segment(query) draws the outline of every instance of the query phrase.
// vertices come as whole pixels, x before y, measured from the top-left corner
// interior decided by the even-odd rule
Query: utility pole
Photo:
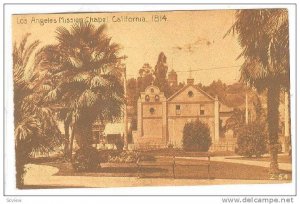
[[[121,63],[122,61],[127,59],[127,56],[125,55],[118,58],[123,74],[123,78],[124,94],[124,100],[123,114],[124,132],[124,145],[123,149],[126,150],[128,150],[128,124],[127,107],[127,84],[126,69],[126,65],[123,63]]]
[[[126,65],[124,64],[122,65],[123,69],[123,73],[124,73],[123,77],[124,93],[125,102],[124,105],[124,111],[123,115],[124,125],[124,150],[128,150],[128,124],[127,107],[127,86],[126,69]]]

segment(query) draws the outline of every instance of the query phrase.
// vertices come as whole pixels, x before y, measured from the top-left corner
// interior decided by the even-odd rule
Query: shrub
[[[210,131],[209,126],[205,123],[201,122],[200,120],[196,120],[196,121],[189,122],[185,124],[183,131],[183,149],[186,151],[195,151],[204,152],[208,151],[208,150],[212,143],[212,140],[210,136]]]
[[[73,159],[72,160],[72,165],[75,170],[80,172],[83,171],[92,171],[96,170],[99,164],[99,159],[98,152],[95,148],[91,147],[85,147],[87,148],[82,148],[76,151],[76,152]]]
[[[252,157],[254,154],[256,157],[260,157],[263,154],[267,152],[267,133],[264,125],[258,122],[254,122],[247,125],[242,126],[237,132],[238,136],[237,141],[237,146],[236,153],[243,156]]]
[[[137,162],[139,156],[137,152],[128,152],[124,151],[119,154],[120,155],[115,155],[109,156],[108,162],[115,163],[133,163]]]
[[[120,155],[121,152],[120,151],[112,150],[101,150],[99,151],[98,152],[98,158],[100,163],[106,163],[110,161],[108,160],[112,157],[115,157]]]
[[[282,143],[280,142],[278,142],[277,145],[273,146],[276,148],[277,148],[277,152],[280,153],[282,153],[283,149],[282,148]],[[266,148],[268,153],[269,152],[271,151],[271,148],[269,144],[265,145],[268,147]]]

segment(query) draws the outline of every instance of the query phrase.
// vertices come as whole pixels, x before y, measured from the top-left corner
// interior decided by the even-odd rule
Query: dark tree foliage
[[[245,124],[245,111],[244,109],[242,110],[238,108],[235,108],[232,113],[231,115],[226,122],[225,127],[228,130],[232,130],[235,135],[237,135],[237,133],[241,127]]]
[[[250,157],[254,156],[259,157],[263,154],[267,153],[267,134],[265,125],[261,123],[256,121],[256,122],[249,123],[251,124],[241,126],[238,131],[237,144],[237,148],[236,150],[237,154],[245,156]]]
[[[289,40],[288,17],[288,13],[287,9],[252,9],[250,10],[240,10],[236,12],[236,21],[227,34],[230,33],[237,34],[239,42],[242,48],[242,51],[239,57],[243,57],[245,60],[241,68],[241,80],[248,83],[259,91],[267,90],[267,105],[268,109],[267,113],[268,131],[268,138],[270,145],[270,153],[271,157],[270,164],[270,173],[277,176],[279,172],[278,163],[278,153],[279,111],[279,97],[281,89],[289,90],[289,77],[290,73],[289,54]]]
[[[209,126],[205,123],[200,121],[201,120],[197,120],[195,121],[189,122],[185,124],[183,131],[183,149],[186,151],[193,151],[204,152],[208,151],[212,143],[212,139],[211,139]]]
[[[80,147],[85,147],[89,145],[92,137],[92,123],[99,119],[101,122],[114,121],[120,118],[124,101],[124,91],[122,81],[122,66],[120,60],[122,59],[119,55],[120,46],[112,42],[110,37],[106,34],[106,25],[95,26],[90,23],[80,23],[72,25],[69,29],[63,27],[57,27],[56,34],[57,43],[52,45],[48,45],[43,48],[41,54],[37,56],[42,59],[42,67],[51,73],[51,80],[56,83],[48,84],[50,90],[48,95],[43,99],[49,103],[57,104],[67,109],[67,114],[63,114],[63,118],[67,127],[72,126],[72,130]],[[72,149],[72,140],[71,145],[70,149]]]
[[[137,79],[137,87],[138,93],[145,91],[146,87],[150,86],[154,81],[153,69],[152,68],[149,63],[145,63],[139,71],[139,77]]]
[[[137,104],[136,103],[138,99],[139,93],[138,94],[137,80],[135,78],[131,78],[127,80],[127,105],[136,107]]]
[[[154,75],[155,75],[154,85],[158,86],[160,89],[160,90],[164,92],[166,97],[169,97],[171,94],[170,88],[167,79],[167,75],[168,69],[167,62],[167,58],[163,52],[161,52],[158,57],[157,63],[155,67]]]
[[[17,188],[23,188],[24,182],[25,165],[29,163],[31,155],[37,152],[43,154],[53,151],[55,150],[53,149],[61,144],[61,135],[54,117],[54,112],[52,108],[46,104],[44,104],[42,98],[49,92],[45,83],[47,80],[47,74],[40,69],[39,64],[39,59],[34,58],[33,63],[29,62],[31,58],[40,53],[40,52],[37,48],[40,43],[38,40],[28,44],[28,39],[31,34],[26,34],[19,43],[15,42],[13,49],[13,69],[14,91],[14,123],[15,127],[14,132],[15,138],[16,172],[16,184]]]
[[[253,105],[254,109],[253,116],[249,118],[249,122],[250,123],[246,124],[245,115],[245,109],[242,110],[238,108],[234,109],[233,113],[230,117],[226,122],[225,128],[233,130],[234,133],[237,137],[237,147],[236,152],[241,155],[249,157],[254,156],[259,157],[263,154],[267,152],[267,143],[268,145],[267,136],[267,126],[265,110],[262,106],[261,102],[258,97]]]
[[[257,91],[251,89],[241,82],[236,82],[232,84],[228,84],[224,83],[220,80],[217,80],[206,86],[199,83],[198,86],[200,88],[206,92],[210,95],[214,97],[214,96],[218,96],[219,101],[220,101],[224,104],[230,107],[237,107],[244,106],[245,102],[245,98],[246,90],[248,94],[248,98],[249,102],[254,102],[257,98]]]
[[[73,167],[75,171],[81,172],[86,171],[95,171],[97,168],[99,164],[99,160],[100,161],[98,152],[95,148],[91,147],[86,147],[78,150],[76,152],[73,159],[72,160],[72,167]]]

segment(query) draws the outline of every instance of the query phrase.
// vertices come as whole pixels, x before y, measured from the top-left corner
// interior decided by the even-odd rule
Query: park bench
[[[189,157],[187,152],[184,156],[182,155],[165,156],[161,156],[158,158],[163,158],[166,160],[162,161],[142,161],[139,157],[136,164],[138,169],[138,176],[140,179],[142,172],[143,174],[142,170],[143,168],[156,167],[171,167],[172,171],[172,175],[175,180],[176,177],[176,167],[183,166],[188,166],[186,167],[192,166],[196,166],[194,167],[201,166],[206,166],[207,170],[207,178],[209,179],[211,178],[210,174],[210,170],[211,162],[210,157],[211,157],[209,153],[205,153],[197,154],[197,156]],[[193,159],[193,161],[190,160],[190,158],[196,158],[198,159]],[[189,159],[188,161],[186,160]]]

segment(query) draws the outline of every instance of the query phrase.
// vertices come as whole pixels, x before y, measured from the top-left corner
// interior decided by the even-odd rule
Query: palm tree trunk
[[[268,86],[267,101],[268,115],[267,119],[268,123],[269,138],[270,152],[270,174],[274,175],[278,175],[279,171],[278,164],[278,140],[279,120],[279,110],[280,91],[280,87],[279,83],[274,80],[272,84],[271,82],[269,88]]]
[[[74,128],[72,128],[70,141],[70,145],[68,155],[68,157],[71,161],[72,159],[73,151],[74,137],[75,133],[74,135]]]
[[[64,122],[65,139],[64,150],[64,154],[65,158],[68,158],[69,156],[70,146],[69,148],[70,139],[70,135],[69,130],[70,124],[66,119]]]
[[[91,144],[90,139],[91,141],[92,135],[92,123],[86,122],[85,120],[85,123],[81,122],[77,122],[74,126],[74,132],[76,139],[76,141],[80,148],[85,148]]]
[[[24,187],[24,177],[26,173],[26,170],[25,165],[30,162],[29,161],[30,154],[32,149],[31,150],[31,145],[28,141],[24,141],[18,140],[20,141],[16,141],[15,151],[16,155],[15,153],[16,176],[16,187],[19,189],[23,189]]]

